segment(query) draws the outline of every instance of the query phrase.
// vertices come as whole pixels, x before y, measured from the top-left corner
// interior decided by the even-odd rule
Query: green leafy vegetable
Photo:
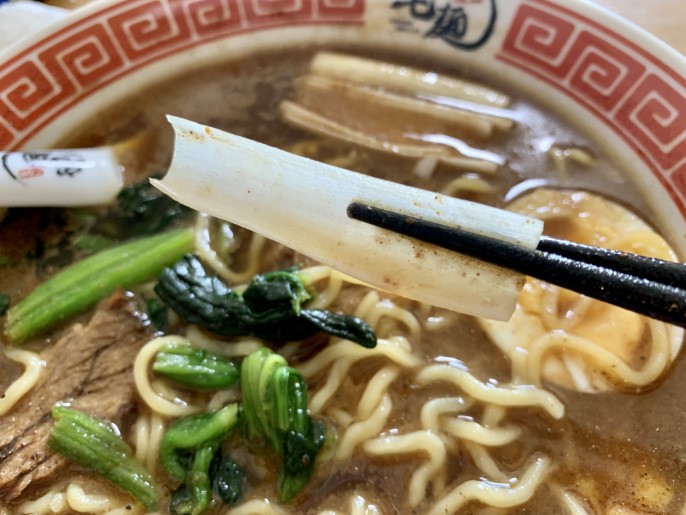
[[[237,404],[230,404],[215,412],[192,415],[178,420],[169,427],[163,436],[160,447],[160,459],[163,466],[173,479],[184,482],[184,486],[175,492],[171,501],[170,509],[173,513],[198,515],[209,507],[212,499],[212,486],[211,469],[221,442],[237,424],[239,420]]]
[[[230,404],[215,412],[198,414],[185,417],[174,422],[167,430],[163,436],[160,447],[160,459],[164,468],[173,479],[180,481],[184,481],[186,477],[186,471],[184,451],[193,451],[208,443],[220,440],[228,434],[238,423],[238,404]]]
[[[284,358],[264,348],[254,352],[244,359],[241,368],[241,383],[243,394],[243,410],[247,437],[253,441],[261,439],[268,441],[273,449],[282,459],[282,466],[277,487],[282,502],[288,502],[300,492],[310,479],[314,471],[315,459],[324,442],[324,429],[321,422],[312,420],[307,411],[307,386],[300,372],[288,366]]]
[[[125,223],[132,228],[132,235],[139,236],[154,234],[166,229],[174,219],[188,209],[152,186],[148,180],[143,181],[123,188],[117,198]]]
[[[229,387],[239,379],[239,369],[232,361],[204,350],[191,347],[187,345],[181,345],[167,344],[156,355],[152,367],[154,372],[185,386],[201,390],[209,390]]]
[[[11,297],[7,294],[0,294],[0,317],[4,315],[7,311],[9,308],[11,301]]]
[[[199,514],[209,507],[212,499],[212,490],[210,474],[210,468],[219,447],[219,441],[214,441],[203,444],[195,451],[190,470],[187,477],[187,483],[191,491],[192,510],[189,512],[193,515]]]
[[[270,272],[255,276],[242,296],[245,303],[256,313],[266,313],[273,310],[281,311],[288,303],[293,314],[299,315],[301,311],[301,304],[312,298],[302,281],[290,270]]]
[[[216,462],[215,469],[212,473],[213,479],[213,489],[220,499],[229,506],[233,506],[239,502],[243,494],[246,481],[246,474],[243,468],[228,455],[224,455]]]
[[[193,508],[192,490],[184,483],[172,493],[170,501],[170,511],[171,515],[184,515],[190,513]]]
[[[203,512],[213,504],[213,491],[217,491],[216,485],[218,481],[222,484],[226,483],[228,487],[227,492],[226,499],[237,501],[242,494],[242,478],[235,476],[236,472],[224,465],[224,461],[218,451],[220,445],[220,441],[210,441],[199,446],[195,451],[190,463],[185,483],[172,494],[169,511],[173,514],[186,514],[197,515]]]
[[[155,328],[159,331],[163,331],[167,328],[168,322],[168,308],[163,302],[156,298],[151,298],[146,301],[146,309],[149,318]]]
[[[88,469],[98,473],[111,482],[130,493],[150,511],[154,511],[159,503],[159,489],[150,475],[136,458],[132,450],[121,438],[111,425],[80,412],[57,404],[52,410],[55,423],[49,437],[48,444],[53,451],[62,455]]]
[[[274,387],[273,380],[274,373],[279,369],[287,367],[289,363],[280,355],[272,352],[264,347],[252,353],[245,358],[241,365],[241,384],[245,430],[248,441],[253,442],[265,439],[269,441],[274,450],[279,451],[281,444],[280,436],[275,423],[280,423],[275,415],[284,413],[284,409],[277,413],[271,403],[275,400],[271,393]],[[280,424],[284,430],[287,423],[287,412]],[[281,401],[285,399],[277,399]]]
[[[300,372],[290,367],[282,367],[275,371],[272,378],[274,386],[271,393],[272,399],[274,424],[279,436],[281,451],[283,458],[283,466],[277,483],[280,498],[283,502],[287,502],[298,494],[309,481],[314,471],[315,458],[324,443],[325,438],[324,427],[321,421],[312,420],[307,411],[307,386]]]
[[[327,311],[302,309],[301,304],[310,297],[301,280],[291,271],[280,271],[256,276],[241,296],[230,288],[219,278],[209,275],[195,256],[186,255],[181,261],[163,271],[155,288],[157,295],[185,320],[222,336],[237,336],[252,335],[266,340],[279,342],[305,339],[321,331],[353,341],[369,348],[376,346],[376,337],[371,327],[359,318]]]
[[[8,311],[5,333],[16,342],[22,342],[67,318],[83,311],[114,291],[118,287],[128,287],[154,278],[167,266],[177,261],[193,247],[194,235],[192,229],[182,229],[122,244],[91,256],[65,269],[37,288]]]
[[[376,345],[376,336],[372,328],[361,319],[357,317],[335,313],[328,311],[311,309],[313,310],[301,310],[301,316],[306,319],[310,324],[319,330],[330,335],[349,340],[359,344],[367,348],[374,348]]]
[[[283,451],[284,465],[278,481],[278,487],[280,498],[283,502],[287,502],[298,494],[306,485],[312,477],[316,457],[325,442],[324,424],[320,421],[313,421],[303,433],[291,429],[285,434]]]
[[[84,233],[75,237],[72,244],[76,247],[89,252],[100,252],[115,245],[116,241],[110,238],[101,235]]]
[[[83,227],[87,227],[87,235],[119,241],[131,238],[151,235],[166,230],[181,215],[188,211],[188,209],[161,192],[151,185],[148,178],[140,182],[126,186],[119,193],[116,206],[109,210],[106,217],[89,217],[82,211],[72,210],[73,215]]]

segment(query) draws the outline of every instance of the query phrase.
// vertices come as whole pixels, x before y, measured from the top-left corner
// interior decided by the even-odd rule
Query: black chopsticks
[[[641,256],[634,254],[598,248],[543,236],[535,250],[507,242],[362,203],[352,202],[347,209],[348,217],[367,223],[513,270],[599,300],[669,323],[686,327],[686,265]]]

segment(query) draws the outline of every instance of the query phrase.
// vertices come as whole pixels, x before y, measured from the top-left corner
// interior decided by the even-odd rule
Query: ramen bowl
[[[679,153],[681,133],[679,110],[683,57],[650,35],[610,13],[583,2],[563,6],[556,3],[481,2],[457,6],[441,18],[445,6],[428,3],[425,14],[416,2],[368,3],[350,0],[345,2],[241,3],[222,2],[148,3],[95,2],[8,47],[2,52],[3,76],[2,146],[6,150],[49,147],[104,108],[153,83],[224,60],[290,45],[325,44],[359,42],[412,55],[430,55],[432,59],[478,71],[497,83],[534,97],[546,107],[565,113],[570,122],[588,131],[593,138],[604,142],[613,159],[638,183],[656,211],[660,221],[673,228],[674,245],[681,245],[684,213],[683,156]]]
[[[503,194],[491,203],[533,216],[551,213],[551,227],[570,209],[606,242],[628,231],[663,235],[666,257],[686,254],[686,58],[644,31],[588,2],[553,0],[471,1],[413,0],[103,0],[84,6],[26,35],[0,52],[0,149],[30,152],[54,147],[108,144],[153,116],[165,128],[164,110],[259,139],[274,125],[279,133],[279,102],[292,95],[294,78],[307,74],[309,61],[322,51],[374,58],[421,71],[423,82],[438,83],[447,75],[472,78],[515,99],[510,110],[496,104],[479,115],[513,120],[517,127],[515,144],[500,135],[496,147],[474,155],[508,168],[496,181]],[[676,360],[684,333],[618,312],[598,311],[545,286],[529,284],[511,325],[495,325],[363,289],[354,280],[314,267],[307,268],[311,283],[326,282],[315,302],[324,303],[344,285],[354,293],[332,306],[370,320],[380,340],[370,362],[350,340],[311,341],[317,352],[288,343],[282,350],[310,385],[310,411],[323,419],[329,439],[310,485],[292,501],[280,502],[276,491],[278,459],[237,457],[247,469],[250,487],[236,510],[243,513],[311,512],[456,513],[466,505],[479,514],[490,509],[526,506],[538,512],[609,513],[675,513],[686,505],[683,443],[683,361]],[[146,368],[157,350],[130,354],[130,375],[138,374],[127,413],[141,416],[119,430],[161,486],[163,502],[185,480],[167,477],[156,459],[162,433],[177,418],[196,414],[204,398],[154,383]],[[76,505],[144,508],[100,478],[69,467],[62,478],[41,479],[9,497],[11,510],[43,512],[77,509]],[[307,155],[310,144],[345,168],[371,167],[380,177],[394,179],[389,169],[405,166],[424,188],[443,171],[421,159],[408,168],[396,154],[384,161],[363,145],[342,146],[302,131],[296,140],[264,135],[268,142]],[[179,338],[223,354],[220,339],[190,325]],[[65,327],[31,342],[29,348],[38,362],[47,342],[64,342]],[[551,317],[517,318],[551,305],[551,294],[566,311],[552,316],[562,325],[551,329]],[[244,114],[233,117],[221,102],[250,105]],[[271,249],[274,263],[297,264],[297,258]],[[142,409],[141,399],[159,394],[168,403]],[[207,400],[208,411],[236,399],[229,394]],[[172,133],[160,128],[167,151],[156,163],[167,161]],[[594,219],[599,197],[614,203]],[[483,186],[485,179],[471,170],[465,178]],[[20,397],[3,418],[7,419],[29,397]],[[16,492],[17,486],[7,479],[0,493]],[[110,420],[122,425],[122,410],[113,410]],[[598,341],[614,341],[619,348],[605,349]],[[93,323],[83,314],[79,321],[88,331]],[[491,189],[467,192],[478,200]],[[147,108],[169,93],[159,109]],[[5,362],[28,360],[10,353]],[[152,294],[150,289],[134,291],[134,297]],[[0,477],[8,455],[0,453]],[[647,377],[638,377],[648,366],[655,368]],[[244,349],[260,343],[244,340]],[[202,93],[191,99],[192,87]]]

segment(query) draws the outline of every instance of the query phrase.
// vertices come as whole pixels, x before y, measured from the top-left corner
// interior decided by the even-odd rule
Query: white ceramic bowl
[[[289,44],[352,42],[425,56],[428,61],[469,66],[544,106],[556,111],[595,140],[602,141],[611,158],[637,183],[674,246],[683,254],[686,248],[686,59],[643,30],[591,4],[576,0],[474,0],[451,3],[445,0],[103,0],[79,9],[0,51],[0,149],[45,148],[107,106],[154,82],[219,61]]]

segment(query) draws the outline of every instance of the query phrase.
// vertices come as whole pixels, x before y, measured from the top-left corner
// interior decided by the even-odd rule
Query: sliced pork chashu
[[[136,395],[132,370],[134,358],[139,348],[150,339],[151,333],[145,322],[139,315],[135,303],[119,292],[101,303],[88,325],[76,324],[56,344],[45,351],[43,356],[47,364],[37,385],[5,416],[0,419],[0,498],[10,501],[17,498],[32,482],[53,480],[67,466],[67,460],[49,450],[47,442],[52,426],[51,408],[56,402],[69,401],[75,409],[116,422],[132,407]]]

